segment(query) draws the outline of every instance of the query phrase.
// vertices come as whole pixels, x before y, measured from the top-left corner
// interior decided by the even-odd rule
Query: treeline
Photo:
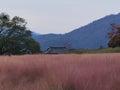
[[[31,33],[33,33],[28,29],[26,28],[26,24],[27,24],[26,20],[18,16],[15,16],[12,18],[11,19],[9,15],[5,13],[1,13],[0,16],[0,55],[10,55],[29,54],[40,53],[40,48],[39,43],[35,41],[32,37]]]

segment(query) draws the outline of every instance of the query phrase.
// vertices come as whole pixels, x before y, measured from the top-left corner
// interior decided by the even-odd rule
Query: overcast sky
[[[28,25],[27,25],[29,29],[35,32],[37,32],[41,34],[54,33],[65,33],[69,32],[73,30],[89,23],[95,20],[110,14],[113,14],[120,13],[120,0],[0,0],[0,6],[1,12],[5,12],[12,16],[12,17],[17,15],[18,16],[25,18],[28,23]]]

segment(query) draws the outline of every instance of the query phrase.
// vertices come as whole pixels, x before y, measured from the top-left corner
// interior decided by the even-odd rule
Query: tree
[[[112,24],[111,23],[112,29],[112,31],[107,34],[109,35],[107,35],[110,39],[109,43],[108,41],[108,46],[113,48],[118,47],[120,47],[120,25]]]
[[[11,19],[10,20],[10,16],[9,15],[5,13],[1,13],[0,16],[0,55],[7,54],[23,54],[38,53],[40,52],[40,47],[38,43],[39,42],[37,42],[33,39],[31,34],[32,32],[26,28],[27,21],[26,23],[25,19],[21,18],[17,16],[16,16]]]

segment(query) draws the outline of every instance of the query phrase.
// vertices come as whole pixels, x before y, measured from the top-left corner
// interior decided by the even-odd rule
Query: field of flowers
[[[72,54],[44,55],[33,55],[15,56],[0,56],[0,90],[120,90],[120,54],[115,53],[113,54]]]

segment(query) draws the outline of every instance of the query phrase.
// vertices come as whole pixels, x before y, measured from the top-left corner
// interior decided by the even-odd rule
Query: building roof
[[[50,54],[54,53],[58,54],[61,53],[65,53],[69,51],[66,47],[49,47],[45,53],[52,53]]]

